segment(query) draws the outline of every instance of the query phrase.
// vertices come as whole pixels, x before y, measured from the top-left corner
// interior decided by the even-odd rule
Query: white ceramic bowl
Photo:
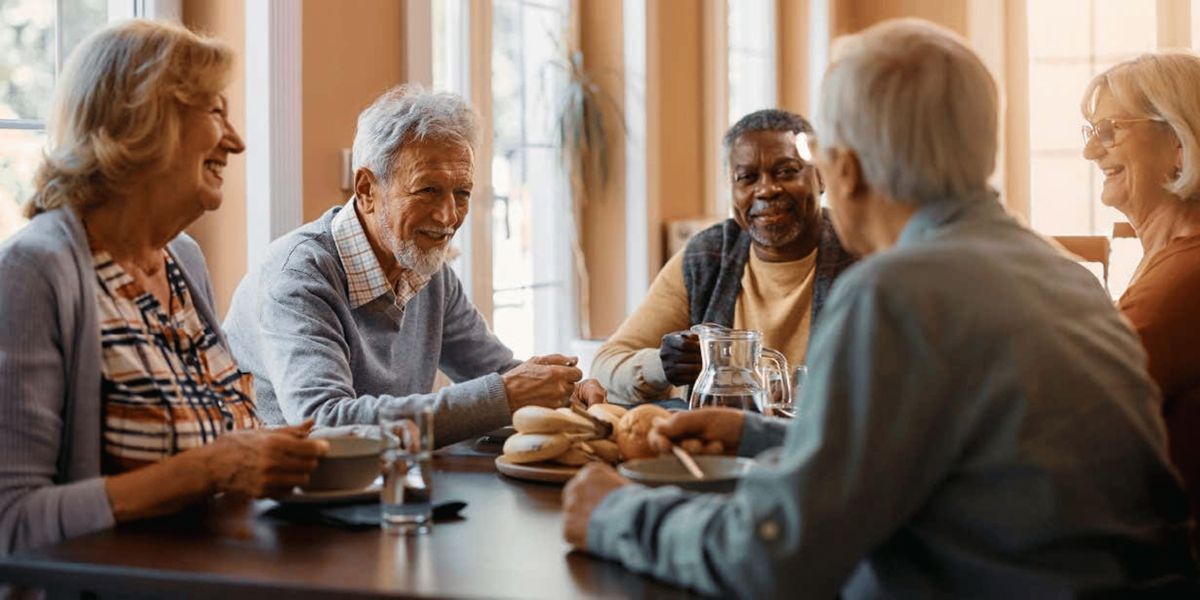
[[[753,459],[740,457],[695,455],[694,459],[706,476],[702,479],[695,479],[673,455],[665,455],[654,458],[631,460],[620,464],[617,469],[624,476],[635,482],[651,486],[675,485],[690,490],[706,492],[732,492],[741,478],[753,468],[756,463]]]
[[[371,484],[380,474],[380,453],[382,446],[381,441],[377,439],[358,437],[333,437],[324,439],[330,444],[329,452],[321,458],[316,469],[311,473],[309,483],[301,488],[306,491],[352,490],[364,488]]]

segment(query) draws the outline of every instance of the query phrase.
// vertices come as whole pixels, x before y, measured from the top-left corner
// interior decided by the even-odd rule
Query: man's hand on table
[[[601,501],[611,493],[631,482],[617,473],[611,465],[595,462],[587,464],[568,482],[563,491],[564,523],[564,536],[567,542],[582,550],[587,550],[587,533],[588,523],[592,514]]]
[[[697,379],[702,369],[702,358],[698,336],[689,330],[682,330],[669,333],[662,337],[659,353],[666,379],[674,386],[685,386],[693,384]]]
[[[533,357],[502,375],[509,404],[510,411],[514,412],[523,406],[538,405],[553,408],[561,407],[569,400],[578,400],[588,406],[607,402],[607,391],[595,378],[581,381],[583,374],[576,366],[578,362],[577,357],[554,354]]]
[[[583,377],[582,371],[575,366],[578,358],[556,355],[535,356],[501,375],[503,381],[510,411],[514,412],[523,406],[538,405],[553,408],[560,407],[575,391],[576,385]]]
[[[671,445],[676,445],[693,454],[735,454],[740,443],[745,415],[744,411],[728,408],[705,408],[696,410],[677,412],[667,418],[657,419],[648,436],[648,441],[654,449],[663,454],[669,454]]]

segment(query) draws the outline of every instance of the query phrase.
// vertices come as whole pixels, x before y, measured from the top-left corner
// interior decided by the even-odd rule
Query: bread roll
[[[658,418],[666,418],[670,416],[670,412],[660,406],[649,404],[644,404],[629,410],[620,420],[616,429],[616,440],[622,456],[626,460],[654,457],[658,454],[648,443],[648,435],[652,429],[654,420]]]
[[[593,405],[587,408],[587,412],[593,416],[609,423],[613,426],[614,432],[620,420],[628,411],[627,409],[618,405],[603,403]]]

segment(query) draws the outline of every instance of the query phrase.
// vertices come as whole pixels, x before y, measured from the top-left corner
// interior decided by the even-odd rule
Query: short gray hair
[[[1182,169],[1178,178],[1164,185],[1167,191],[1185,200],[1195,200],[1200,197],[1200,141],[1197,136],[1200,127],[1200,57],[1182,49],[1146,54],[1120,63],[1093,78],[1084,94],[1081,109],[1085,118],[1092,121],[1099,93],[1103,90],[1109,91],[1121,107],[1137,116],[1163,119],[1172,130],[1182,146]]]
[[[402,84],[389,89],[359,115],[352,151],[352,169],[369,168],[381,182],[389,179],[392,164],[405,144],[429,139],[459,141],[474,147],[478,134],[477,117],[466,101],[459,95],[447,92],[429,92],[418,84]]]
[[[957,34],[917,18],[887,21],[835,42],[832,61],[823,78],[816,125],[821,146],[852,149],[860,159],[867,184],[896,200],[920,204],[943,199],[961,199],[987,189],[989,176],[994,171],[998,144],[998,94],[996,84],[986,67]]]
[[[739,119],[724,135],[722,141],[726,162],[730,161],[733,146],[741,136],[751,132],[764,131],[789,132],[798,135],[802,133],[811,135],[813,131],[812,125],[803,117],[797,114],[783,110],[775,109],[762,109],[748,114]]]

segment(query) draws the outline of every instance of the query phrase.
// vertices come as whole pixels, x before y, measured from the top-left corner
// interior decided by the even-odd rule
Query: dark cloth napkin
[[[381,509],[378,502],[331,506],[293,505],[282,504],[265,512],[264,516],[297,523],[317,524],[345,529],[356,530],[378,528],[381,524]],[[463,519],[459,514],[466,505],[463,501],[449,500],[433,504],[432,513],[434,522],[445,522]]]

